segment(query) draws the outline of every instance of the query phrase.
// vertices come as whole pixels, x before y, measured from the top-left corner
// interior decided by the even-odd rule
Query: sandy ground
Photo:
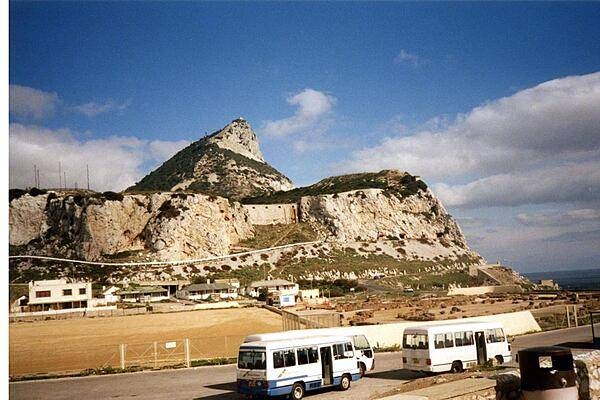
[[[9,375],[17,375],[66,371],[79,371],[89,368],[97,368],[107,364],[117,368],[120,363],[120,344],[127,344],[126,360],[144,360],[148,362],[182,360],[184,352],[183,339],[190,338],[191,360],[227,355],[235,356],[239,345],[247,334],[278,331],[282,328],[281,317],[267,310],[256,308],[239,309],[212,310],[102,318],[87,318],[71,320],[59,320],[11,323],[9,327],[10,342],[9,349]],[[166,342],[175,342],[175,348],[167,348]],[[155,357],[154,342],[157,342],[157,356]]]

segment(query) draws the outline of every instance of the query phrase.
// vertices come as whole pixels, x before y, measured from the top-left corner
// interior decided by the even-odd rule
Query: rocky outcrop
[[[253,235],[253,228],[247,221],[247,215],[239,203],[231,203],[226,199],[197,194],[169,193],[157,193],[149,195],[122,195],[102,196],[58,195],[52,192],[46,195],[34,197],[26,195],[12,201],[9,208],[10,230],[10,245],[17,246],[29,245],[27,251],[46,255],[71,256],[87,260],[97,260],[109,258],[132,251],[144,251],[151,259],[166,260],[204,257],[229,253],[231,245]]]
[[[168,191],[187,190],[239,200],[243,198],[269,194],[290,189],[294,186],[289,179],[265,162],[256,135],[249,124],[242,117],[233,121],[222,129],[189,145],[133,186],[126,190],[130,192],[143,191]]]
[[[19,246],[24,245],[41,236],[47,228],[45,221],[45,217],[44,213],[48,199],[48,194],[34,196],[26,194],[10,201],[9,224],[9,241],[11,245]]]

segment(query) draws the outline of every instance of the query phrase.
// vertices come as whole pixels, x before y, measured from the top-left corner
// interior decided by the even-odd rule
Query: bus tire
[[[363,362],[359,363],[359,367],[360,373],[361,378],[365,376],[366,374],[366,366]]]
[[[300,400],[304,397],[305,391],[304,386],[302,383],[298,382],[292,386],[292,391],[290,395],[290,398],[294,400]]]
[[[345,374],[343,376],[342,374],[341,380],[339,385],[339,389],[342,391],[345,391],[349,389],[351,384],[351,379],[349,375]]]
[[[502,355],[496,355],[495,358],[497,365],[502,365],[504,363],[504,359]]]
[[[462,362],[457,360],[453,362],[451,367],[450,372],[455,373],[459,373],[463,371],[463,366]]]

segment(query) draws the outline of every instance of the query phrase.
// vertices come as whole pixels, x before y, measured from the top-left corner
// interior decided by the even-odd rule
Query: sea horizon
[[[544,271],[521,273],[534,282],[536,282],[542,279],[551,279],[563,289],[576,290],[600,289],[600,267],[591,268],[572,270],[566,270]]]

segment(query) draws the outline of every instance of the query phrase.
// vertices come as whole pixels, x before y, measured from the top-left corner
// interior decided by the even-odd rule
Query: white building
[[[139,286],[141,287],[130,288],[126,290],[121,290],[118,294],[120,297],[122,302],[137,303],[141,303],[156,302],[169,299],[168,290],[162,287],[154,286]]]
[[[246,289],[247,294],[252,297],[259,297],[261,290],[266,290],[268,295],[270,293],[278,292],[282,295],[290,295],[297,296],[299,292],[299,285],[295,283],[286,280],[280,279],[274,279],[270,280],[264,280],[252,282]]]
[[[192,284],[178,291],[176,295],[179,298],[189,300],[206,300],[211,298],[214,299],[236,299],[238,296],[238,288],[232,284],[225,282],[217,282],[213,283]]]
[[[28,308],[30,312],[39,311],[59,310],[70,309],[78,309],[91,307],[92,293],[92,282],[68,282],[64,279],[54,280],[32,281],[29,284],[29,295]]]

